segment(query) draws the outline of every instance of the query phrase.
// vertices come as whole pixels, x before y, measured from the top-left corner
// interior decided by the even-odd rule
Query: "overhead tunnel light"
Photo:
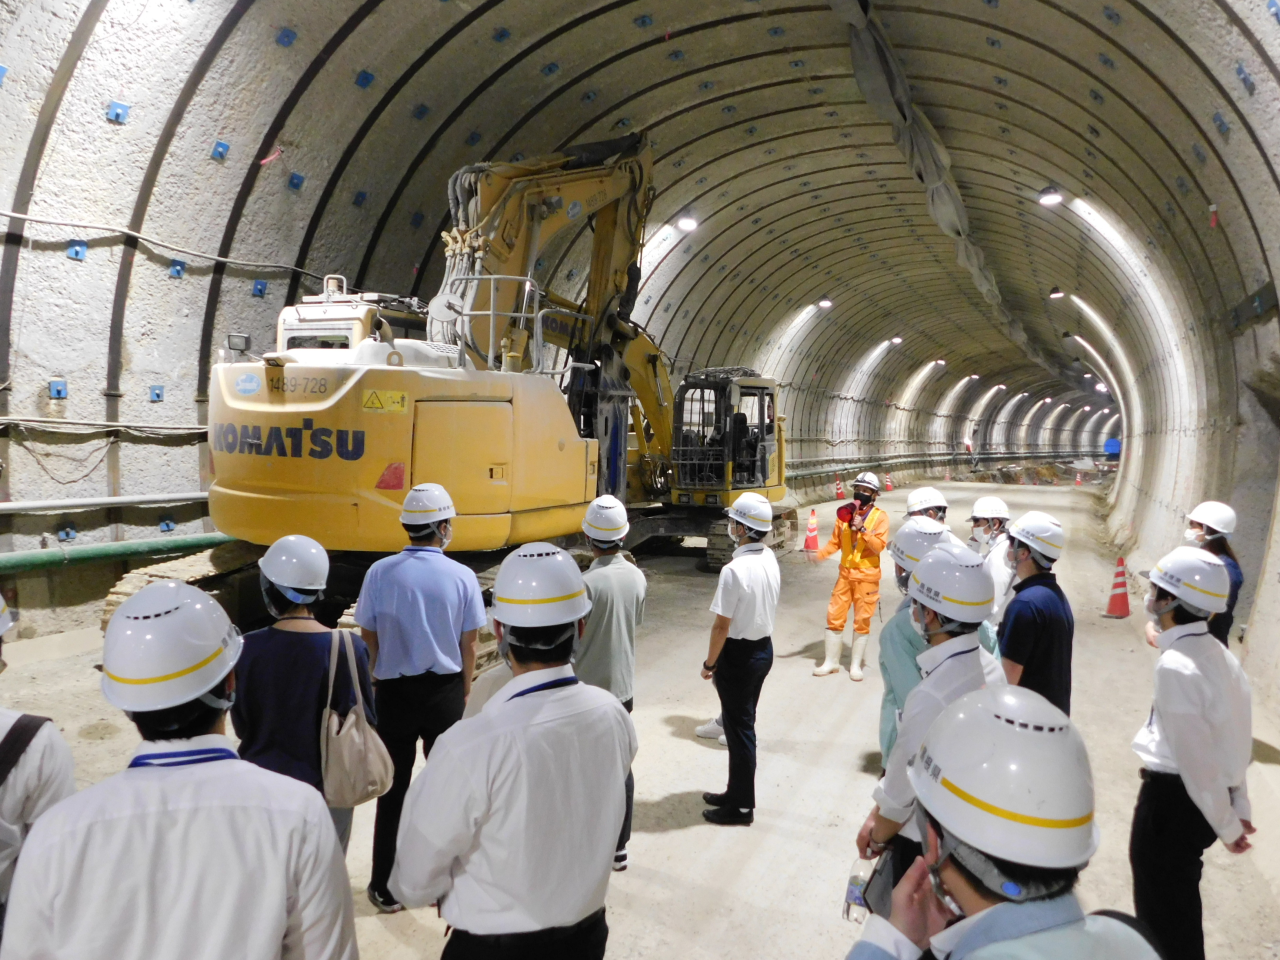
[[[996,389],[1003,390],[1007,389],[1007,386],[1003,384],[998,384],[1000,385],[997,385]]]
[[[1057,187],[1050,185],[1042,189],[1038,195],[1038,200],[1041,205],[1049,206],[1053,206],[1061,203],[1064,198],[1062,193]]]
[[[693,231],[697,228],[698,224],[697,220],[692,217],[685,216],[678,219],[676,225],[681,230],[687,232]]]
[[[891,343],[896,345],[902,343],[903,339],[900,337],[895,337],[891,339]]]
[[[1051,290],[1049,294],[1049,299],[1059,299],[1065,296],[1064,292],[1059,287],[1055,285]],[[1068,334],[1064,334],[1064,336],[1069,336]]]
[[[968,379],[979,379],[980,375],[976,374],[972,374],[974,375],[970,375]]]
[[[939,359],[934,362],[938,365],[942,365],[945,366],[945,362],[946,363],[944,359]]]
[[[817,305],[821,308],[825,309],[829,308],[833,305],[833,301],[827,297],[824,296],[818,300]]]

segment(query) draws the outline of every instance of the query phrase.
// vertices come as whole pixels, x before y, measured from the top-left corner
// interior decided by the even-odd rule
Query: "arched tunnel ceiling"
[[[459,167],[643,131],[654,145],[656,185],[637,316],[680,371],[709,364],[761,364],[788,386],[793,435],[835,443],[840,401],[1022,417],[1026,411],[982,396],[996,383],[1034,403],[1088,403],[1086,372],[1128,396],[1125,428],[1163,444],[1163,465],[1131,479],[1135,492],[1166,507],[1199,482],[1176,472],[1186,448],[1162,442],[1234,407],[1230,348],[1222,346],[1221,318],[1269,281],[1280,243],[1276,58],[1280,30],[1261,4],[1224,0],[1141,2],[965,0],[875,4],[875,13],[909,80],[913,99],[943,142],[979,248],[1028,344],[1015,343],[928,212],[925,192],[855,80],[847,25],[827,4],[756,0],[486,0],[220,0],[177,5],[143,0],[0,0],[2,141],[0,191],[11,209],[68,221],[126,225],[187,248],[349,277],[358,287],[431,296],[440,280],[447,179]],[[73,365],[104,383],[112,417],[142,408],[130,385],[149,377],[137,343],[174,344],[188,385],[165,414],[180,418],[200,409],[208,362],[225,332],[246,329],[269,341],[279,306],[315,286],[314,276],[275,269],[215,266],[195,256],[181,285],[169,278],[170,251],[117,243],[77,264],[64,258],[67,228],[12,222],[0,275],[0,336],[10,408],[31,407],[63,359],[18,343],[17,332],[56,300],[60,311],[84,318],[69,341],[82,354]],[[547,258],[539,278],[567,296],[579,293],[587,260],[582,239]],[[1068,202],[1044,208],[1035,197],[1048,183],[1063,187]],[[916,372],[939,358],[946,369],[903,394]],[[664,240],[679,215],[697,218],[696,231]],[[130,105],[126,123],[104,121],[109,100]],[[84,416],[102,416],[96,393],[86,392]],[[884,430],[884,415],[850,430]],[[823,295],[833,307],[802,316]]]

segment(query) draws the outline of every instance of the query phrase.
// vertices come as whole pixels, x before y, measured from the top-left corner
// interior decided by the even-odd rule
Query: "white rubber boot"
[[[825,647],[824,662],[813,669],[813,676],[825,676],[839,672],[841,668],[840,661],[842,650],[842,632],[825,630]]]
[[[867,639],[867,634],[855,634],[853,641],[853,651],[850,669],[850,679],[856,681],[861,681],[863,678],[862,665]]]

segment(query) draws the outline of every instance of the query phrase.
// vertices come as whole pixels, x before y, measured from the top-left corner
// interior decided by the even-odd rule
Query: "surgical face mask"
[[[941,861],[928,867],[932,889],[935,897],[953,917],[960,918],[965,916],[964,912],[947,891],[940,875],[940,867],[949,857],[944,857]],[[916,804],[915,817],[917,828],[921,836],[928,842],[930,824],[928,818],[918,801]]]
[[[743,536],[740,525],[735,521],[731,520],[728,526],[727,534],[735,547],[739,545]]]
[[[1199,530],[1194,528],[1188,528],[1183,532],[1184,539],[1187,543],[1196,544],[1203,542],[1203,530]]]
[[[1167,601],[1163,606],[1158,605],[1155,592],[1153,589],[1146,595],[1144,608],[1156,632],[1163,632],[1164,628],[1160,621],[1161,616],[1176,605],[1176,600]]]
[[[982,544],[986,544],[990,542],[991,537],[989,533],[983,525],[975,525],[972,529],[972,533],[975,540]]]
[[[442,521],[437,526],[436,530],[439,541],[438,546],[442,551],[447,548],[452,539],[452,525],[451,521]],[[446,530],[448,535],[446,537]]]
[[[927,641],[928,635],[923,620],[927,615],[923,609],[918,604],[913,601],[912,606],[911,624],[913,629],[918,636]]]

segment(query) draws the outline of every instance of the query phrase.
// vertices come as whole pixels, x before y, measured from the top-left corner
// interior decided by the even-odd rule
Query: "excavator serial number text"
[[[323,395],[328,393],[328,379],[323,377],[293,376],[281,376],[267,378],[269,392],[290,394],[297,393]]]

